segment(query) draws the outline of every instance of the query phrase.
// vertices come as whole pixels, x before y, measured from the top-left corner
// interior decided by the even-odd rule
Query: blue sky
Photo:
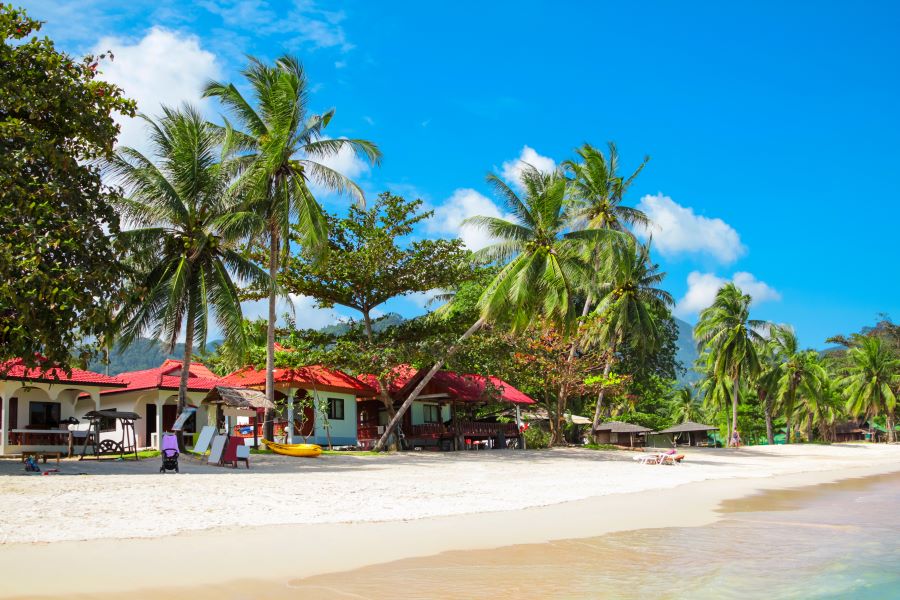
[[[49,21],[44,31],[73,55],[112,48],[117,59],[104,67],[104,75],[123,86],[145,112],[155,113],[160,103],[199,102],[199,88],[208,77],[236,81],[246,53],[270,60],[286,51],[302,58],[313,85],[312,105],[315,110],[338,109],[328,135],[373,139],[385,153],[382,167],[371,169],[347,155],[334,161],[373,194],[386,189],[425,200],[437,215],[419,234],[433,236],[461,235],[474,248],[487,240],[458,226],[462,217],[480,213],[503,214],[483,180],[489,171],[513,178],[522,157],[546,169],[570,156],[578,144],[617,142],[625,171],[647,154],[653,158],[630,191],[628,202],[646,209],[655,218],[654,251],[667,275],[666,286],[679,301],[676,312],[691,323],[722,281],[733,279],[754,295],[754,317],[794,325],[803,344],[820,348],[830,334],[855,331],[884,311],[900,319],[900,284],[896,232],[900,194],[900,35],[900,4],[889,2],[624,3],[456,2],[452,4],[357,2],[332,3],[210,0],[187,6],[177,2],[60,1],[24,3],[33,16]],[[308,300],[297,299],[299,322],[317,326],[337,317],[334,312],[313,310]],[[421,312],[422,298],[398,300],[387,307],[407,315]],[[122,132],[125,143],[141,145],[140,129],[129,123]],[[347,200],[322,196],[327,206],[338,211]],[[219,107],[207,100],[203,109],[214,119]]]

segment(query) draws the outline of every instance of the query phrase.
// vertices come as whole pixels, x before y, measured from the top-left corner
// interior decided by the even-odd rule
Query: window
[[[53,402],[30,402],[29,419],[29,425],[34,426],[40,426],[47,429],[58,428],[60,419],[60,410],[61,404]]]
[[[438,423],[442,422],[441,417],[441,413],[440,406],[435,404],[424,404],[423,407],[424,419],[424,423]]]
[[[99,424],[100,432],[107,432],[116,431],[118,418],[114,417],[102,417]],[[105,410],[117,411],[117,409],[107,409]]]
[[[344,413],[344,399],[334,398],[327,398],[328,408],[328,420],[342,420],[345,418]]]

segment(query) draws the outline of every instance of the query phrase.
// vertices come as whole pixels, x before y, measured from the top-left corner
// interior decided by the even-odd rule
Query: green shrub
[[[548,432],[538,427],[533,426],[524,431],[524,436],[527,449],[541,449],[549,447],[551,436]]]

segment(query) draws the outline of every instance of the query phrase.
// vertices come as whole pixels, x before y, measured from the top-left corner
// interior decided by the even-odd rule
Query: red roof
[[[43,364],[39,367],[27,367],[21,358],[8,360],[0,363],[0,379],[47,382],[52,383],[73,383],[97,386],[112,387],[123,387],[126,383],[119,378],[79,369],[73,367],[70,373],[54,365],[48,365],[43,357],[38,357],[38,362]]]
[[[276,384],[290,384],[310,388],[319,387],[327,389],[345,391],[363,396],[374,395],[376,391],[365,383],[339,370],[327,368],[321,365],[311,365],[295,368],[276,368],[273,373]],[[266,376],[265,368],[257,370],[254,366],[248,366],[224,377],[221,381],[222,385],[253,387],[265,386]]]
[[[183,361],[171,359],[167,359],[157,368],[122,373],[116,376],[127,383],[127,387],[123,390],[109,390],[104,394],[117,393],[137,390],[158,389],[175,390],[179,389]],[[220,383],[219,378],[201,363],[192,362],[189,367],[188,391],[208,391]]]
[[[444,393],[456,401],[467,402],[483,402],[488,392],[488,380],[497,391],[499,401],[520,404],[534,404],[534,400],[502,379],[493,376],[487,377],[476,374],[461,374],[449,371],[438,371],[426,387],[429,393]],[[390,382],[390,394],[394,397],[405,397],[427,372],[427,369],[417,370],[408,365],[401,365],[393,370],[389,376]],[[371,385],[377,386],[377,380],[374,375],[361,375],[360,378]]]

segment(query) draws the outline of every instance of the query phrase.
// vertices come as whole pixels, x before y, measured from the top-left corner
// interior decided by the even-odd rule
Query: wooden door
[[[177,405],[172,404],[163,406],[163,416],[162,418],[163,432],[167,432],[171,431],[176,419],[177,413]]]

